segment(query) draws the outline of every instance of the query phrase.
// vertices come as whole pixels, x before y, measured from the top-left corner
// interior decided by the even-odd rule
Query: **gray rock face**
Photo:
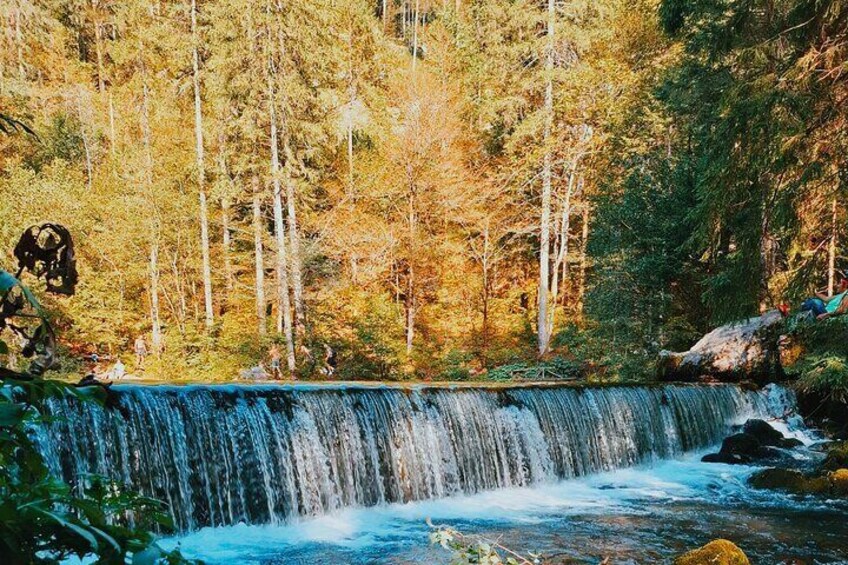
[[[783,317],[776,309],[760,316],[718,327],[706,335],[686,352],[661,351],[658,360],[658,377],[664,381],[727,381],[752,380],[764,382],[782,375],[779,347],[779,335]]]

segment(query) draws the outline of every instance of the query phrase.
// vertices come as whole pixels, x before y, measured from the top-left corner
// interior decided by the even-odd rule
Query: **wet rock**
[[[707,334],[689,350],[685,352],[660,351],[657,364],[658,378],[663,381],[709,381],[714,380],[736,382],[743,380],[752,380],[761,384],[783,375],[778,342],[783,322],[782,316],[776,309],[760,316],[722,326]]]
[[[833,494],[837,496],[848,497],[848,469],[844,468],[832,472],[827,476],[830,483]]]
[[[789,449],[803,445],[803,442],[794,438],[785,438],[782,433],[774,428],[768,423],[760,419],[750,419],[743,425],[743,432],[753,436],[764,446],[771,446]]]
[[[709,454],[701,459],[705,462],[718,462],[732,464],[747,464],[757,462],[774,462],[785,458],[784,454],[770,446],[765,446],[752,434],[743,432],[726,437],[718,454]]]
[[[728,436],[722,443],[720,453],[738,455],[750,459],[756,458],[760,454],[762,445],[755,435],[744,432]]]
[[[826,475],[808,476],[795,470],[776,468],[771,468],[755,472],[749,479],[749,483],[753,488],[779,490],[799,495],[818,495],[840,497],[848,497],[848,469],[839,469]]]
[[[803,445],[802,441],[792,438],[785,438],[782,433],[763,420],[751,419],[744,424],[741,432],[732,435],[724,439],[719,453],[704,456],[701,461],[734,464],[766,463],[773,464],[782,462],[788,466],[793,464],[792,457],[781,449],[790,449]]]
[[[743,464],[747,463],[747,460],[738,455],[727,453],[711,453],[703,456],[701,460],[702,462],[713,463],[736,464]]]
[[[730,541],[722,539],[717,539],[698,549],[689,552],[681,556],[674,560],[674,565],[750,565],[750,562],[742,550]]]
[[[796,470],[776,468],[771,468],[756,472],[749,478],[749,484],[755,488],[779,490],[801,495],[826,494],[830,491],[831,486],[829,481],[823,477],[808,477]]]
[[[842,442],[831,446],[828,451],[822,466],[824,470],[833,471],[841,469],[848,468],[848,442]]]
[[[769,424],[763,420],[759,419],[748,419],[743,426],[743,432],[756,438],[762,445],[779,446],[784,437],[782,433],[775,429]]]

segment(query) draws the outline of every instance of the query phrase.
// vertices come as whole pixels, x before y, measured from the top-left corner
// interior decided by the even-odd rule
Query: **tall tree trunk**
[[[482,339],[481,348],[483,367],[487,366],[487,355],[489,344],[489,312],[491,292],[490,253],[490,222],[488,217],[485,222],[483,236],[484,234],[483,251],[481,259],[482,283],[482,320],[481,335]]]
[[[270,121],[271,171],[273,190],[274,228],[277,248],[276,261],[278,315],[277,316],[277,332],[284,334],[286,344],[287,360],[289,372],[293,377],[295,370],[295,359],[289,286],[285,228],[283,216],[282,189],[280,180],[279,147],[273,80],[274,67],[269,57],[267,79],[269,117]]]
[[[234,276],[231,253],[231,247],[230,214],[231,216],[229,190],[227,192],[220,200],[222,221],[222,253],[224,266],[225,286],[227,293],[227,301],[231,298],[234,287]],[[227,184],[228,189],[231,182],[227,165],[226,156],[226,139],[223,133],[219,136],[219,173],[221,177]]]
[[[586,289],[587,257],[587,251],[589,234],[590,214],[589,203],[584,203],[582,210],[582,226],[578,282],[578,292],[577,309],[578,315],[582,316],[584,305],[584,300]]]
[[[560,285],[567,283],[567,272],[571,207],[571,203],[576,173],[577,160],[575,159],[570,169],[566,193],[562,203],[560,224],[560,232],[558,236],[558,244],[553,267],[553,275],[550,290],[550,299],[548,320],[547,335],[552,335],[555,324],[555,317],[559,294]],[[562,281],[560,281],[560,269],[562,269]]]
[[[142,61],[141,67],[142,83],[142,103],[141,126],[145,156],[145,175],[147,196],[153,213],[153,222],[151,227],[149,271],[150,281],[150,306],[152,345],[153,353],[158,356],[162,349],[162,338],[159,302],[159,268],[158,264],[159,246],[159,235],[158,212],[155,200],[153,181],[153,166],[152,137],[150,127],[149,104],[149,96],[146,78],[146,69]],[[143,53],[143,44],[140,44],[141,49]]]
[[[769,282],[771,277],[773,264],[773,242],[770,227],[770,211],[764,206],[761,212],[760,258],[759,305],[759,309],[761,313],[767,311],[770,303],[770,293]]]
[[[416,70],[416,64],[418,56],[419,15],[420,4],[420,0],[416,0],[415,2],[413,26],[413,38],[412,71],[414,77]]]
[[[86,130],[87,121],[83,113],[82,102],[82,87],[79,86],[76,101],[78,117],[80,124],[80,132],[83,144],[86,165],[87,179],[87,187],[90,192],[92,190],[93,168],[90,147]]]
[[[416,299],[415,273],[413,265],[415,253],[417,246],[417,219],[415,209],[415,200],[416,188],[411,165],[407,165],[407,174],[409,183],[407,220],[408,224],[408,249],[407,268],[408,272],[407,281],[407,287],[405,295],[406,323],[406,354],[411,355],[413,347],[415,315],[417,306]]]
[[[548,331],[549,284],[550,262],[550,225],[551,203],[552,165],[552,145],[551,140],[553,121],[553,76],[555,0],[548,0],[547,39],[545,68],[546,80],[544,107],[544,130],[543,134],[544,156],[542,175],[542,194],[540,228],[540,267],[538,297],[538,317],[537,321],[538,343],[538,352],[540,356],[544,355],[549,351],[550,335]]]
[[[415,314],[416,305],[415,296],[415,291],[414,270],[411,262],[408,266],[407,290],[405,299],[406,319],[406,352],[407,356],[411,355],[413,349]]]
[[[220,200],[222,219],[222,251],[224,267],[225,285],[228,300],[231,296],[234,286],[234,280],[231,253],[230,208],[230,202],[228,197],[225,197]]]
[[[21,11],[19,5],[15,12],[14,21],[14,28],[16,49],[18,72],[20,80],[26,80],[26,73],[23,52],[24,45],[22,36],[21,25]]]
[[[294,160],[287,138],[284,143],[287,152],[285,177],[287,212],[290,244],[291,264],[291,272],[296,328],[297,334],[301,336],[305,333],[306,321],[302,275],[302,268],[300,250],[300,239],[296,211],[296,198],[294,180],[291,174],[291,164]]]
[[[109,93],[109,125],[110,147],[110,153],[112,158],[115,159],[115,147],[116,141],[115,122],[114,109],[113,96],[111,90]]]
[[[196,159],[198,171],[198,180],[200,211],[201,243],[205,315],[205,325],[207,330],[211,329],[214,323],[209,235],[207,198],[205,184],[204,151],[201,104],[198,45],[199,41],[197,27],[197,13],[196,0],[192,0],[191,7],[191,27],[193,46],[192,54],[194,101],[195,131]]]
[[[296,336],[304,336],[306,328],[306,318],[302,277],[302,268],[300,240],[296,209],[296,193],[293,172],[294,158],[286,112],[287,105],[287,95],[283,89],[281,104],[280,123],[285,161],[283,169],[286,193],[287,219],[290,247],[289,253],[291,282],[294,305],[294,316]],[[278,17],[277,22],[277,35],[280,61],[285,61],[286,53],[286,47]],[[274,84],[278,84],[276,79]],[[274,71],[273,67],[269,70]]]
[[[255,267],[255,296],[258,327],[258,332],[260,336],[266,335],[267,328],[266,317],[266,307],[264,289],[264,264],[262,234],[263,230],[261,206],[261,197],[258,177],[254,176],[252,180],[252,200],[254,247]]]
[[[98,77],[98,90],[101,94],[105,92],[105,85],[102,40],[102,24],[97,17],[94,22],[95,40],[95,46],[97,63]]]
[[[828,247],[828,295],[834,295],[836,287],[836,258],[838,227],[838,199],[834,197],[831,204],[831,235]]]
[[[151,341],[153,353],[158,356],[162,350],[162,338],[160,318],[159,291],[159,270],[158,259],[159,247],[158,232],[153,235],[153,240],[151,243],[149,264],[150,286],[150,305],[151,327]]]
[[[349,199],[353,198],[355,190],[354,185],[354,163],[353,140],[353,114],[356,97],[356,86],[354,77],[353,50],[353,35],[354,31],[351,23],[348,29],[348,101],[349,107],[347,125],[347,146],[348,168],[348,182],[347,195]]]

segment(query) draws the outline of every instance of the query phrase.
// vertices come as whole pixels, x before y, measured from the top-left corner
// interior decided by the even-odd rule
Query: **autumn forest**
[[[336,378],[465,380],[542,360],[564,373],[575,371],[601,379],[638,378],[661,348],[684,349],[712,326],[798,300],[823,286],[832,291],[846,262],[848,6],[837,0],[756,2],[661,0],[183,0],[7,0],[0,9],[0,110],[33,130],[0,136],[0,247],[8,256],[23,228],[42,220],[60,222],[74,234],[81,280],[75,297],[45,299],[68,355],[63,368],[78,372],[72,361],[94,352],[130,358],[134,340],[142,335],[152,352],[147,374],[162,378],[228,378],[266,359],[268,347],[277,342],[289,372],[302,378],[320,377],[329,349],[338,357]]]

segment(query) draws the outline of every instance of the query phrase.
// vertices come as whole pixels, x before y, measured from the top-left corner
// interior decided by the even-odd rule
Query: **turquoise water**
[[[450,556],[445,550],[429,545],[427,518],[438,524],[447,524],[466,533],[475,533],[498,539],[510,548],[543,553],[546,563],[597,563],[606,556],[614,563],[661,563],[717,537],[730,538],[744,549],[755,564],[777,564],[795,559],[807,564],[848,562],[848,505],[834,501],[798,498],[748,488],[744,482],[755,468],[701,463],[697,453],[679,459],[528,488],[501,489],[476,495],[360,509],[346,509],[326,516],[283,526],[234,526],[203,529],[180,538],[172,538],[162,542],[169,548],[179,544],[186,555],[202,558],[213,564],[226,563],[284,564],[448,563]]]

